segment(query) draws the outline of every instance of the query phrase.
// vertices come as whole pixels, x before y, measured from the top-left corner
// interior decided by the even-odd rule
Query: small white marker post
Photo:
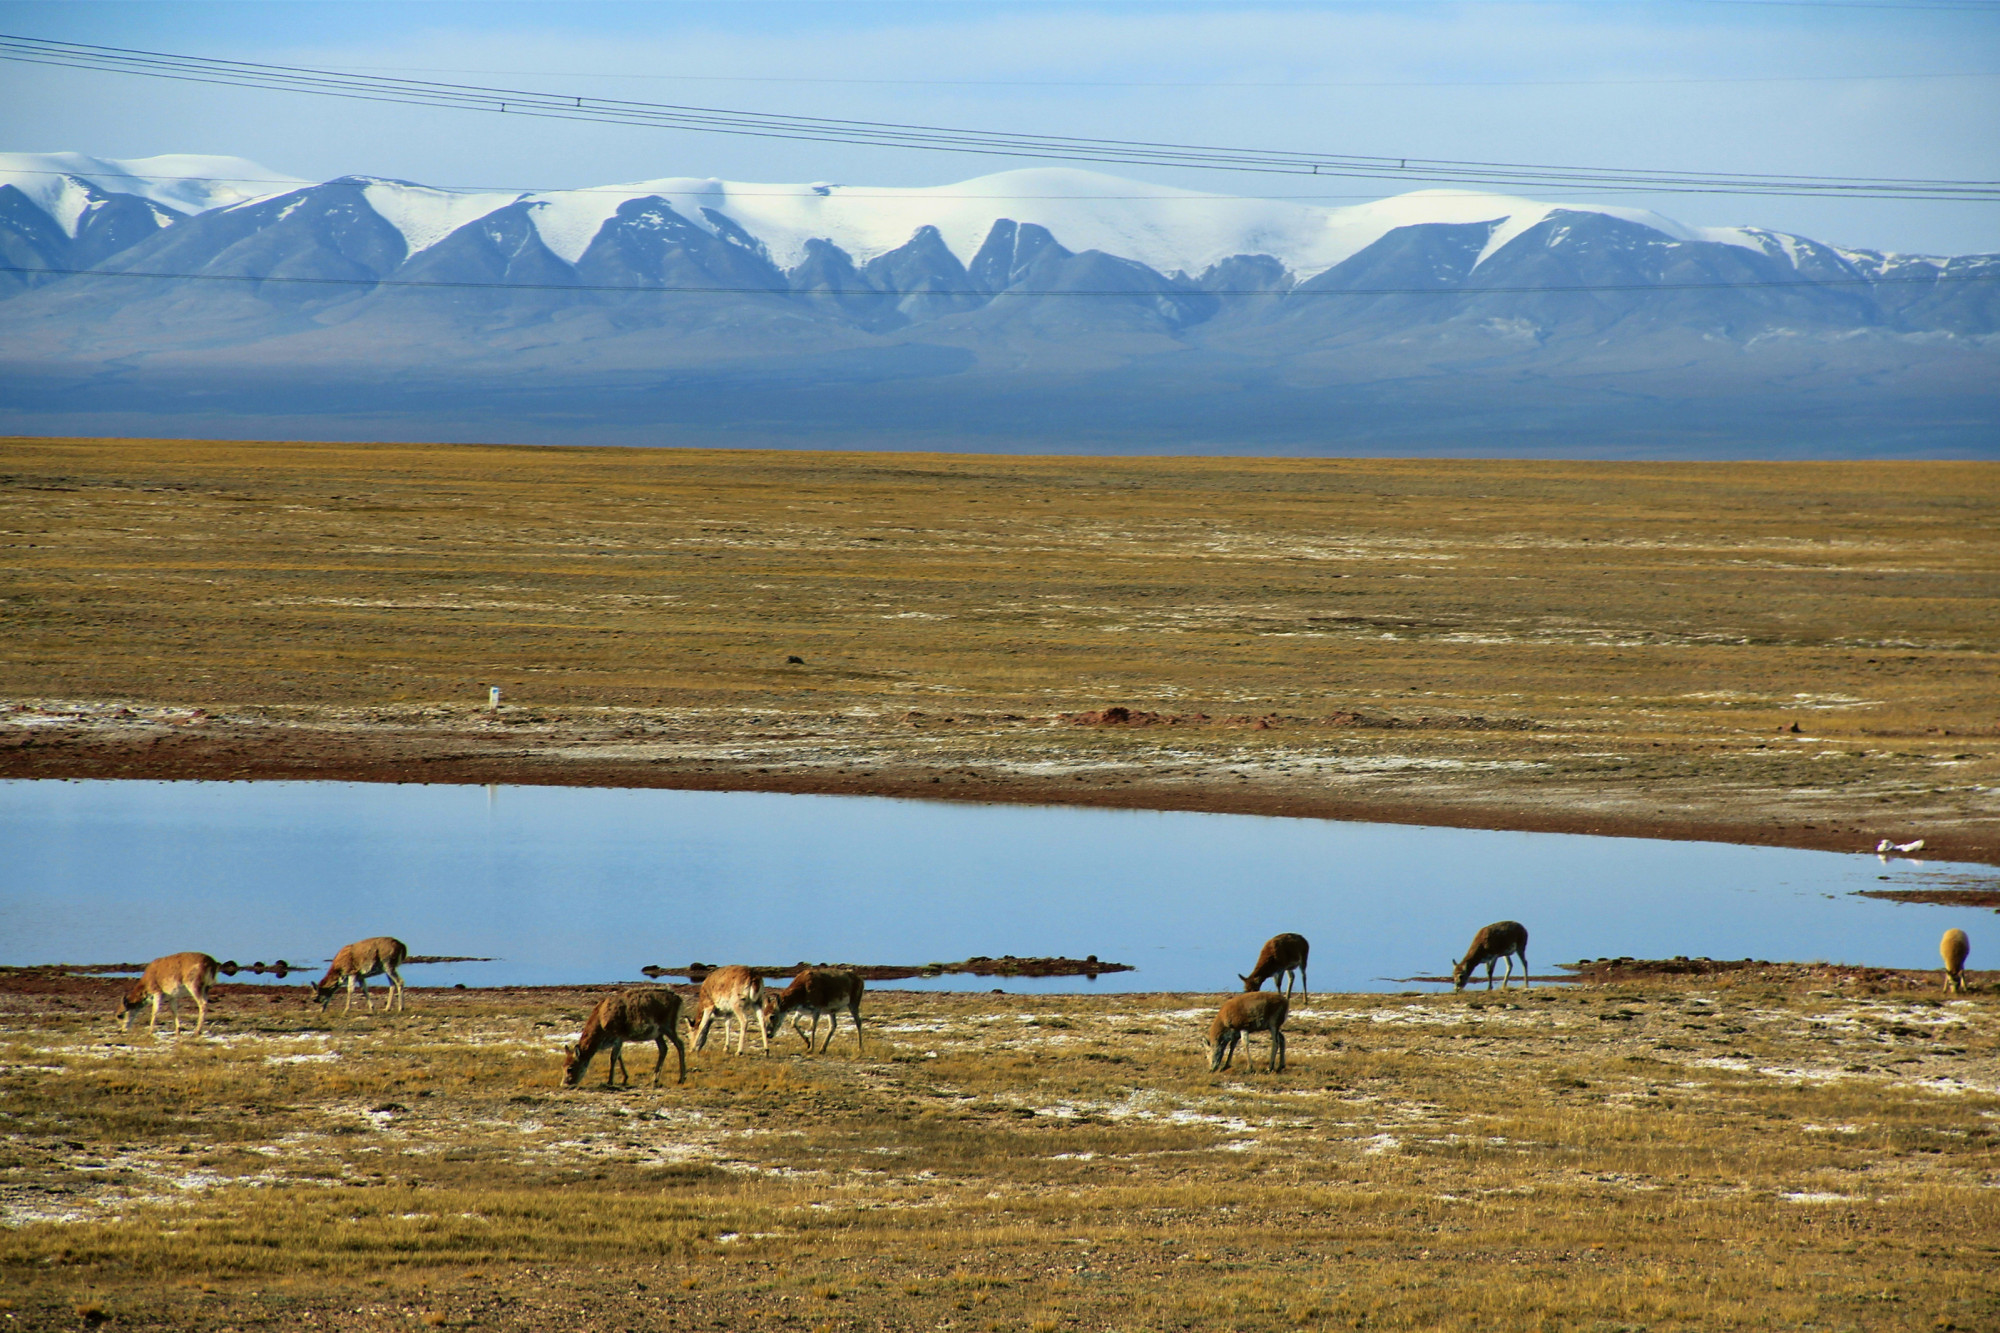
[[[500,705],[501,697],[501,689],[498,685],[489,687],[489,710],[497,711]]]

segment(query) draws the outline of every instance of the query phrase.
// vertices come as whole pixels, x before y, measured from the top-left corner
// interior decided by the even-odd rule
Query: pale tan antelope
[[[1947,992],[1965,993],[1964,965],[1969,955],[1969,938],[1962,929],[1953,928],[1945,931],[1940,944],[1940,951],[1945,967]]]
[[[731,1020],[738,1024],[737,1053],[742,1054],[747,1043],[747,1032],[754,1019],[762,1040],[762,1048],[768,1054],[768,1035],[762,1023],[763,985],[761,977],[744,965],[728,965],[711,972],[702,983],[691,1014],[688,1019],[696,1050],[703,1049],[714,1017],[719,1011],[724,1014],[724,1049],[729,1048]]]
[[[348,945],[339,950],[324,977],[314,985],[314,997],[324,1012],[334,995],[345,985],[347,996],[342,1013],[351,1011],[352,998],[357,984],[371,1013],[373,1006],[366,979],[371,976],[385,976],[391,988],[386,1010],[406,1009],[405,987],[398,970],[408,957],[407,945],[393,937],[375,937]]]
[[[658,1086],[669,1041],[676,1050],[679,1068],[677,1082],[685,1083],[685,1047],[678,1030],[682,1006],[681,996],[665,987],[641,987],[621,991],[599,1000],[587,1017],[577,1043],[565,1047],[562,1087],[574,1087],[580,1082],[596,1052],[609,1047],[606,1087],[611,1088],[614,1074],[622,1072],[627,1087],[631,1080],[621,1054],[626,1042],[654,1041],[659,1052],[652,1082]]]
[[[201,1035],[205,1022],[207,991],[216,979],[219,963],[212,957],[202,952],[183,952],[157,958],[146,967],[141,977],[130,986],[122,1002],[120,1017],[124,1028],[130,1030],[133,1013],[150,1001],[149,1033],[154,1030],[162,999],[171,1004],[177,1036],[181,1030],[179,999],[184,995],[194,1000],[198,1017],[194,1035]]]
[[[1454,991],[1462,991],[1473,970],[1483,963],[1486,967],[1489,990],[1493,988],[1495,963],[1504,958],[1507,964],[1503,986],[1514,977],[1514,956],[1520,957],[1524,987],[1531,985],[1525,949],[1528,941],[1528,932],[1519,922],[1501,921],[1484,926],[1476,935],[1467,953],[1452,969]]]
[[[794,1029],[805,1039],[807,1053],[811,1053],[821,1015],[829,1019],[829,1034],[819,1048],[824,1053],[837,1031],[839,1012],[844,1009],[850,1014],[857,1038],[857,1052],[863,1050],[861,1003],[865,987],[861,976],[850,970],[809,968],[799,974],[781,994],[766,993],[763,1002],[764,1029],[767,1038],[776,1033],[787,1015],[812,1014],[812,1028],[807,1032],[801,1017],[794,1017]]]
[[[1282,986],[1287,994],[1291,994],[1290,977],[1296,971],[1299,993],[1306,993],[1306,968],[1310,945],[1303,936],[1293,933],[1282,933],[1273,937],[1263,945],[1251,974],[1239,976],[1246,992],[1257,992],[1266,979],[1274,979],[1274,991]]]
[[[1281,1072],[1285,1066],[1286,1043],[1282,1028],[1289,1013],[1289,1000],[1276,990],[1268,993],[1260,992],[1237,994],[1225,1002],[1212,1022],[1209,1032],[1210,1072],[1219,1072],[1230,1067],[1239,1041],[1245,1032],[1267,1031],[1271,1039],[1270,1072]]]

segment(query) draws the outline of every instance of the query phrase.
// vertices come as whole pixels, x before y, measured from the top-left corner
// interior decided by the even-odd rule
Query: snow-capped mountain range
[[[1623,394],[1648,374],[1765,386],[1778,347],[1790,348],[1789,393],[1815,374],[1893,385],[1943,375],[1943,395],[1987,393],[2000,325],[2000,255],[1936,257],[1851,249],[1754,227],[1694,228],[1640,209],[1429,189],[1349,207],[1199,193],[1066,168],[1038,167],[921,189],[675,178],[563,191],[446,189],[361,175],[311,183],[239,158],[184,155],[118,160],[63,154],[0,154],[0,374],[128,387],[153,373],[222,379],[254,372],[319,382],[334,374],[455,386],[486,376],[561,393],[591,377],[717,376],[698,411],[728,419],[732,376],[851,386],[925,380],[1002,390],[1062,379],[1091,402],[1137,393],[1147,404],[1209,384],[1263,379],[1308,396],[1428,379],[1485,405],[1584,368]],[[767,412],[785,396],[765,385],[741,400]],[[1987,429],[1991,416],[1952,408],[1966,430]],[[1252,418],[1284,395],[1236,398]]]
[[[833,183],[759,184],[697,178],[674,178],[562,191],[453,190],[358,175],[320,184],[282,175],[242,158],[192,155],[113,160],[74,154],[0,154],[0,187],[11,187],[74,244],[118,218],[126,234],[221,210],[280,223],[333,189],[358,194],[368,210],[398,234],[405,264],[483,220],[519,217],[552,256],[575,267],[609,228],[631,218],[663,228],[670,218],[717,241],[753,250],[780,272],[798,272],[829,246],[863,268],[917,245],[927,228],[961,265],[971,266],[1000,223],[1039,228],[1070,252],[1096,251],[1187,281],[1243,256],[1275,259],[1293,282],[1308,280],[1352,258],[1403,227],[1484,225],[1484,243],[1471,259],[1468,274],[1556,214],[1579,214],[1618,220],[1680,243],[1738,247],[1807,276],[1883,277],[1892,271],[1949,269],[1952,259],[1845,249],[1754,227],[1692,228],[1650,211],[1592,204],[1554,204],[1495,194],[1432,188],[1345,208],[1207,194],[1069,168],[1041,167],[997,173],[950,185],[915,188],[859,187]]]

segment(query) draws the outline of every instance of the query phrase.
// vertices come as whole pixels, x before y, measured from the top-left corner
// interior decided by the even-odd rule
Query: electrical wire
[[[1523,188],[1569,187],[1650,192],[2000,202],[2000,181],[1687,172],[1335,154],[1035,134],[790,115],[450,84],[0,35],[0,59],[224,86],[291,92],[361,101],[532,116],[538,118],[783,139],[995,156],[1189,169],[1412,181],[1442,181]]]
[[[1382,194],[1219,194],[1204,192],[1177,194],[1125,194],[1067,193],[1055,195],[1003,194],[944,194],[931,187],[851,187],[835,184],[828,188],[839,192],[816,196],[823,202],[879,200],[1013,201],[1148,202],[1162,205],[1278,201],[1381,201]],[[111,180],[197,182],[208,184],[263,185],[281,187],[266,194],[287,193],[329,183],[289,178],[263,178],[117,172],[47,168],[0,168],[0,177],[19,175],[69,177],[93,182]],[[432,185],[388,180],[442,193],[539,195],[560,194],[608,194],[636,198],[648,197],[647,182],[583,187],[533,187],[490,185]],[[799,192],[816,188],[803,185],[789,189],[761,190],[729,188],[727,198],[806,198]],[[1495,198],[1492,191],[1430,190],[1427,196],[1447,198]],[[1546,193],[1591,193],[1581,187],[1556,187]],[[355,176],[332,179],[374,180],[383,178]]]
[[[703,75],[675,73],[507,70],[449,67],[342,65],[324,67],[349,72],[414,73],[543,78],[584,78],[681,82],[961,88],[1223,89],[1306,90],[1328,89],[1433,88],[1646,87],[1657,86],[1954,80],[2000,78],[2000,71],[1920,72],[1870,74],[1689,77],[1642,79],[1488,80],[1229,81],[1225,80],[1177,81],[906,79],[811,76]]]

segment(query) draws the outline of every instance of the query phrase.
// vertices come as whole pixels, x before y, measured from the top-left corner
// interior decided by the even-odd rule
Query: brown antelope
[[[1504,958],[1507,964],[1503,986],[1512,979],[1514,970],[1513,957],[1518,956],[1521,962],[1524,988],[1531,984],[1525,951],[1529,934],[1519,922],[1501,921],[1484,926],[1476,935],[1467,953],[1452,969],[1454,991],[1462,991],[1473,970],[1483,963],[1486,967],[1489,989],[1493,987],[1495,963]]]
[[[781,994],[766,993],[763,999],[764,1030],[767,1038],[777,1032],[786,1014],[812,1014],[813,1022],[808,1033],[801,1017],[794,1017],[794,1028],[805,1040],[807,1053],[811,1053],[821,1015],[829,1019],[829,1034],[819,1048],[824,1053],[837,1031],[839,1012],[844,1009],[850,1014],[856,1033],[858,1053],[863,1049],[862,1024],[860,1006],[864,991],[863,979],[851,970],[809,968],[799,974]]]
[[[1945,967],[1947,992],[1965,993],[1964,965],[1969,954],[1969,938],[1962,929],[1953,928],[1946,931],[1941,939],[1940,951]]]
[[[1239,976],[1246,992],[1258,992],[1265,980],[1275,978],[1274,991],[1283,985],[1287,994],[1291,994],[1290,979],[1292,972],[1297,973],[1299,991],[1304,994],[1306,990],[1306,966],[1310,945],[1304,937],[1294,933],[1282,933],[1273,937],[1263,945],[1251,974]]]
[[[1246,1032],[1267,1031],[1271,1038],[1270,1072],[1281,1072],[1285,1066],[1286,1043],[1282,1028],[1289,1012],[1289,999],[1275,990],[1269,993],[1244,993],[1233,996],[1224,1003],[1211,1024],[1209,1032],[1210,1072],[1219,1072],[1230,1067],[1240,1038]]]
[[[369,976],[385,975],[391,988],[386,1012],[406,1007],[405,987],[397,968],[408,959],[407,945],[393,937],[376,937],[351,944],[339,949],[324,977],[314,985],[314,998],[324,1011],[344,982],[347,995],[343,1013],[349,1012],[357,983],[371,1014],[373,1005],[366,981]]]
[[[181,1030],[179,998],[185,994],[195,1002],[198,1017],[194,1035],[201,1035],[205,1022],[207,990],[216,980],[219,964],[213,957],[201,952],[184,952],[161,957],[151,962],[138,980],[131,985],[122,1002],[120,1017],[124,1028],[130,1030],[133,1013],[150,1001],[149,1033],[154,1030],[162,998],[171,1004],[177,1036]]]
[[[743,1053],[752,1019],[756,1017],[764,1052],[768,1053],[768,1035],[762,1022],[763,984],[760,976],[743,965],[726,965],[709,974],[703,981],[688,1022],[694,1036],[695,1050],[703,1049],[714,1017],[719,1012],[724,1013],[724,1049],[728,1049],[731,1020],[738,1024],[737,1054]]]
[[[659,1050],[652,1083],[659,1084],[668,1042],[675,1046],[679,1067],[678,1083],[685,1083],[685,1047],[678,1031],[682,1002],[678,993],[660,986],[626,989],[601,999],[588,1015],[577,1043],[566,1046],[562,1083],[565,1088],[578,1085],[597,1051],[609,1046],[606,1087],[611,1088],[614,1074],[622,1072],[627,1087],[631,1079],[621,1054],[625,1042],[653,1041]]]

